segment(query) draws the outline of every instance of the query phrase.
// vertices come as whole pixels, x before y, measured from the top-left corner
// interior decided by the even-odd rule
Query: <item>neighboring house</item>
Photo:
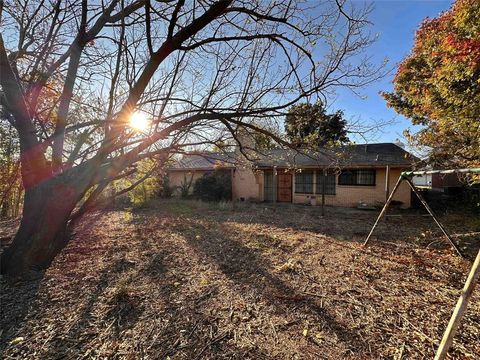
[[[435,173],[431,174],[416,175],[412,178],[412,182],[414,183],[416,187],[423,189],[443,192],[447,192],[451,189],[461,188],[466,185],[459,179],[458,174],[442,174]],[[430,168],[426,170],[431,170]]]
[[[389,191],[393,188],[401,172],[410,169],[414,157],[398,145],[391,143],[381,143],[379,144],[353,145],[341,147],[331,150],[298,152],[293,150],[275,149],[258,157],[251,163],[238,160],[237,153],[214,153],[188,154],[168,168],[171,186],[179,186],[183,181],[197,178],[214,171],[224,171],[231,174],[233,200],[245,200],[313,204],[320,204],[324,189],[326,205],[355,206],[362,205],[373,206],[383,204]],[[405,207],[410,207],[411,191],[406,183],[402,183],[393,199]]]

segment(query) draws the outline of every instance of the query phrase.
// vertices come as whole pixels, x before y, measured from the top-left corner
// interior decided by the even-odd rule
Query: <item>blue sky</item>
[[[369,54],[373,54],[379,63],[386,57],[389,59],[389,67],[395,66],[408,54],[412,47],[415,32],[422,20],[427,17],[436,17],[439,13],[450,8],[452,1],[436,0],[398,1],[394,0],[383,0],[379,1],[373,1],[374,9],[369,19],[373,22],[372,33],[379,33],[379,40],[368,50]],[[377,134],[373,140],[377,142],[392,142],[397,138],[401,138],[403,130],[412,126],[409,120],[397,114],[394,110],[387,108],[385,101],[377,92],[382,91],[389,91],[393,88],[392,81],[395,71],[380,81],[370,85],[362,91],[362,95],[366,95],[368,99],[364,100],[347,90],[338,91],[338,96],[334,104],[332,104],[332,109],[343,109],[347,118],[361,116],[362,122],[372,122],[376,120],[390,120],[395,119],[395,124],[385,127],[381,133]],[[360,142],[365,142],[360,139],[351,139]]]

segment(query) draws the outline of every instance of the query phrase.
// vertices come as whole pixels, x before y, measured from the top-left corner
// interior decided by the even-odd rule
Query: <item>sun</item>
[[[147,116],[145,113],[136,111],[132,114],[130,118],[129,125],[133,129],[141,132],[146,131],[149,125],[149,119],[148,121]]]

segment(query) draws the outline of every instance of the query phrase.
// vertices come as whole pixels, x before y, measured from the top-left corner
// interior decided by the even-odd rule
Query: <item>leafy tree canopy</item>
[[[285,131],[289,141],[298,146],[305,146],[303,145],[318,147],[330,146],[348,142],[347,129],[347,123],[343,116],[343,111],[338,111],[328,115],[325,108],[321,101],[314,104],[305,103],[293,106],[290,108],[285,120]]]
[[[416,34],[414,46],[411,53],[400,65],[394,80],[394,92],[383,94],[389,106],[410,119],[414,125],[424,125],[423,129],[413,134],[406,130],[406,134],[413,144],[430,147],[430,160],[433,164],[450,167],[480,166],[480,7],[480,2],[476,0],[457,0],[450,10],[433,19],[426,19],[420,26]]]

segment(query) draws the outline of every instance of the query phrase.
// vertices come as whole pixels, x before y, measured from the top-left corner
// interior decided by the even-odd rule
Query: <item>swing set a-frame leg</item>
[[[460,250],[446,230],[437,218],[433,211],[423,197],[418,191],[415,186],[409,178],[406,178],[405,180],[423,205],[426,209],[435,222],[442,232],[448,241],[459,255],[463,258],[464,256]]]
[[[400,175],[392,191],[380,213],[375,222],[363,245],[366,246],[370,239],[380,220],[383,216],[388,208],[401,182],[405,180],[418,198],[429,214],[433,219],[444,235],[455,250],[461,257],[464,257],[460,250],[446,230],[437,218],[433,211],[425,200],[422,196],[418,191],[415,186],[410,179],[410,178]]]
[[[363,245],[366,246],[368,243],[374,231],[383,215],[384,215],[392,200],[394,195],[403,179],[401,175],[397,181],[385,204],[375,222]]]

